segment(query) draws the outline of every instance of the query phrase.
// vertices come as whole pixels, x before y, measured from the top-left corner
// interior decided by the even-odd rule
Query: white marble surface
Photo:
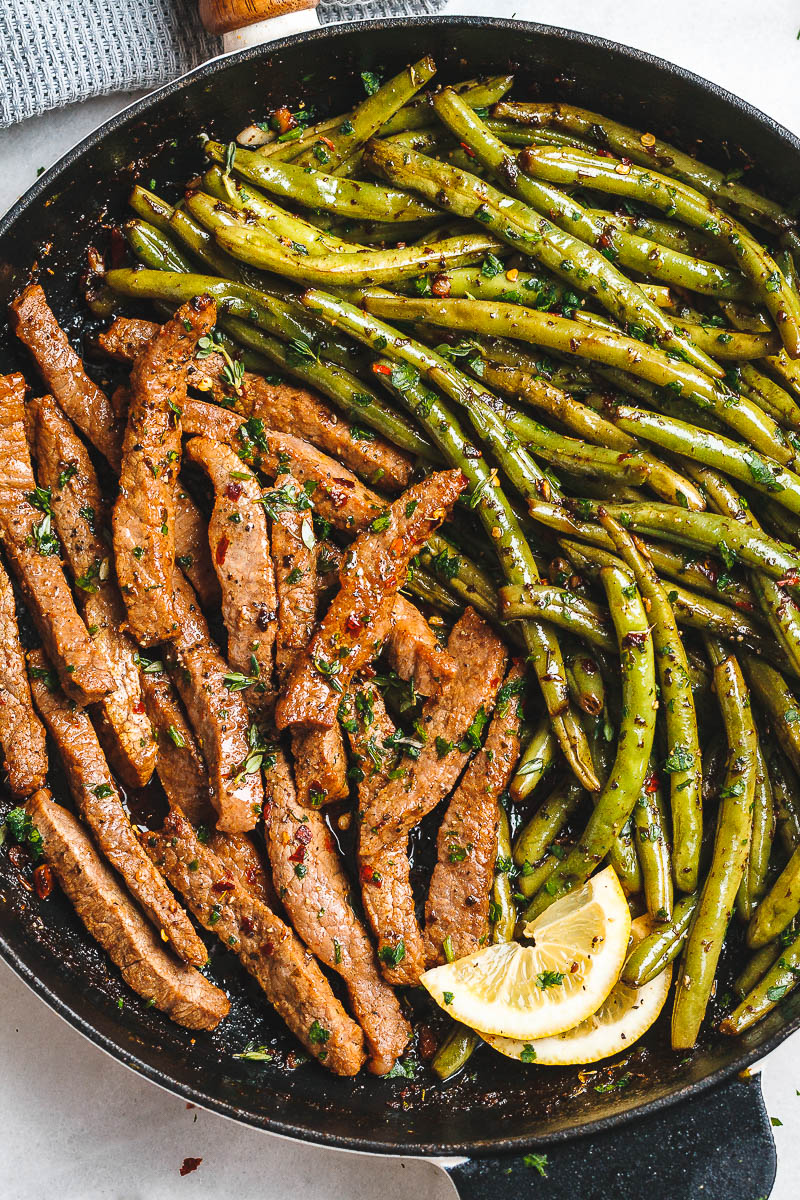
[[[0,1196],[13,1200],[35,1200],[56,1194],[60,1200],[170,1200],[175,1193],[202,1200],[234,1195],[239,1200],[281,1200],[288,1195],[301,1195],[307,1200],[363,1200],[374,1197],[378,1183],[383,1200],[398,1200],[418,1193],[435,1200],[454,1196],[451,1184],[432,1164],[413,1160],[381,1160],[301,1145],[251,1130],[186,1105],[122,1067],[79,1036],[30,993],[4,965],[0,963]],[[670,0],[669,5],[644,0],[454,0],[448,11],[512,16],[584,30],[640,47],[684,65],[731,89],[800,134],[800,8],[795,0],[775,0],[755,5],[749,0]],[[0,213],[36,178],[36,173],[126,102],[120,96],[79,105],[0,133],[4,170],[0,175]],[[780,1169],[771,1200],[795,1200],[800,1172],[800,1033],[761,1064],[768,1111],[775,1120]],[[196,1172],[181,1179],[177,1171],[187,1155],[204,1159]]]

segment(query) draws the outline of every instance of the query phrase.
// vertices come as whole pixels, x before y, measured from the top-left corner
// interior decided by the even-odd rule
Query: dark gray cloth
[[[0,128],[63,105],[98,95],[157,87],[222,51],[221,39],[209,38],[198,21],[196,0],[0,0]],[[444,7],[445,0],[375,0],[371,2],[322,2],[318,10],[321,24],[381,17],[431,14]]]

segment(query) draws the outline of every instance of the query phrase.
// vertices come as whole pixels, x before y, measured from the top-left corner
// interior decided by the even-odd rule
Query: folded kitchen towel
[[[208,36],[198,21],[196,0],[0,0],[0,128],[63,105],[98,95],[157,87],[221,52],[221,40]],[[435,13],[444,7],[445,0],[377,0],[373,2],[322,0],[318,10],[320,23]]]

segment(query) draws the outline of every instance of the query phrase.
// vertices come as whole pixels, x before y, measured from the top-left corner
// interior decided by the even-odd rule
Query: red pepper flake
[[[52,892],[53,888],[53,877],[50,867],[46,864],[42,864],[35,869],[33,876],[36,893],[40,900],[44,900],[48,898]]]
[[[179,1169],[180,1176],[183,1177],[195,1171],[199,1166],[203,1160],[202,1157],[186,1157]]]
[[[650,775],[645,784],[645,790],[646,794],[651,795],[658,791],[660,786],[660,780],[658,774],[654,772]]]
[[[347,618],[345,623],[347,631],[354,634],[360,632],[363,627],[363,622],[351,613]]]
[[[648,633],[644,631],[632,631],[624,636],[622,640],[622,644],[624,648],[634,647],[639,648],[643,647],[647,641]]]
[[[221,894],[233,890],[235,886],[234,880],[230,878],[226,878],[212,885],[211,891],[216,894]]]
[[[431,293],[435,296],[441,298],[449,297],[451,293],[451,279],[445,274],[440,273],[434,276],[431,282]]]
[[[133,710],[135,713],[140,714],[145,712],[145,706],[144,701],[140,700],[135,702],[133,706]]]
[[[361,876],[362,882],[373,884],[374,886],[381,887],[382,883],[382,878],[381,874],[370,867],[366,865],[361,867]]]
[[[255,928],[253,920],[248,917],[241,917],[240,924],[242,932],[249,935],[253,933]]]
[[[298,123],[288,107],[284,105],[275,110],[272,117],[272,122],[277,128],[277,132],[282,134],[296,127]]]
[[[243,491],[243,486],[239,481],[234,481],[227,484],[225,490],[225,494],[228,499],[232,501],[235,501],[239,499]]]
[[[470,158],[474,158],[476,156],[476,152],[465,142],[461,141],[460,144],[461,147]]]
[[[380,374],[386,376],[391,375],[391,369],[388,365],[381,363],[372,363],[372,369],[373,373]]]
[[[332,152],[336,152],[336,146],[332,140],[324,136],[320,136],[318,140],[328,147]]]
[[[304,862],[306,851],[306,847],[303,845],[299,845],[289,857],[289,861],[295,863],[300,864]]]
[[[299,825],[296,831],[295,838],[296,841],[307,846],[311,841],[313,836],[310,828],[308,824],[303,823]]]
[[[215,557],[217,564],[222,565],[224,562],[230,543],[228,537],[223,535],[218,542],[216,549]]]
[[[800,576],[793,572],[790,572],[787,576],[779,580],[778,581],[779,586],[797,586],[800,581]]]

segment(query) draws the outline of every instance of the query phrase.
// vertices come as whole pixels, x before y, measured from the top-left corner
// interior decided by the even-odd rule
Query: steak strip
[[[301,809],[297,803],[288,762],[279,750],[274,764],[265,772],[268,807],[267,844],[275,885],[295,930],[321,961],[345,980],[354,1013],[363,1029],[370,1054],[369,1067],[375,1074],[385,1074],[404,1050],[412,1033],[394,993],[380,977],[373,947],[349,900],[349,882],[330,831],[320,813]]]
[[[37,284],[31,284],[10,304],[10,322],[16,334],[32,354],[42,377],[62,409],[93,445],[97,447],[115,468],[119,467],[121,457],[122,427],[106,395],[87,375],[81,359],[71,346],[48,304],[43,289]]]
[[[219,609],[221,602],[221,591],[211,559],[208,537],[208,523],[181,484],[179,479],[175,495],[175,541],[176,563],[190,582],[202,604],[208,610]]]
[[[277,569],[278,615],[277,662],[279,684],[283,683],[295,661],[308,645],[315,625],[318,591],[317,568],[317,549],[314,538],[310,498],[289,473],[276,478],[274,488],[264,495],[265,506],[272,517],[272,543]],[[336,723],[329,729],[293,729],[291,737],[297,795],[300,804],[317,806],[344,798],[348,793],[346,757],[340,729]]]
[[[180,892],[201,924],[235,952],[244,966],[260,985],[272,1005],[311,1055],[338,1075],[355,1076],[364,1060],[362,1030],[347,1016],[311,954],[305,949],[289,927],[258,898],[242,886],[219,858],[198,840],[189,822],[174,810],[166,818],[161,832],[141,835],[148,853],[176,890]]]
[[[27,803],[28,814],[42,837],[44,856],[89,933],[106,951],[132,989],[178,1024],[191,1029],[213,1030],[228,1013],[230,1004],[224,993],[193,968],[176,960],[164,947],[159,937],[122,889],[113,873],[103,862],[78,821],[71,813],[54,802],[46,790],[39,790]]]
[[[379,959],[383,976],[390,984],[399,985],[416,980],[424,969],[424,946],[415,911],[415,902],[410,880],[410,864],[407,841],[396,846],[380,847],[371,855],[358,854],[362,898],[366,915],[377,942]],[[363,774],[358,783],[359,818],[362,822],[376,796],[389,779],[389,773],[396,765],[396,752],[386,745],[397,731],[386,710],[382,695],[374,685],[366,682],[360,689],[345,698],[343,723],[348,732],[354,765]]]
[[[24,657],[19,637],[14,596],[10,580],[0,562],[0,747],[9,790],[17,797],[23,799],[45,784],[48,766],[44,729],[34,711]]]
[[[0,528],[9,563],[17,578],[30,614],[67,694],[78,703],[85,704],[100,699],[113,689],[113,679],[99,651],[94,645],[77,611],[60,562],[58,541],[52,533],[47,500],[36,493],[24,422],[25,381],[21,375],[0,376]],[[32,497],[41,507],[33,507]]]
[[[213,830],[208,841],[208,846],[241,886],[274,911],[280,905],[270,876],[265,867],[260,850],[250,835],[241,833],[223,833]]]
[[[291,383],[272,384],[257,374],[245,372],[236,400],[236,408],[243,417],[257,417],[275,431],[293,434],[310,442],[367,480],[379,482],[389,490],[400,491],[409,485],[413,463],[410,456],[378,435],[371,440],[356,439],[351,432],[350,423],[317,394]],[[147,321],[118,317],[96,340],[97,348],[117,362],[132,362],[158,331],[159,325]],[[230,390],[224,379],[225,362],[221,355],[211,354],[190,367],[189,384],[203,391],[210,390],[215,402],[230,406]]]
[[[403,494],[351,546],[340,573],[340,588],[300,659],[295,664],[274,711],[278,729],[299,725],[329,728],[335,723],[337,703],[352,678],[376,653],[389,630],[396,593],[404,582],[410,559],[445,518],[466,485],[466,478],[458,470],[435,473]]]
[[[117,576],[128,614],[128,623],[138,643],[146,647],[171,637],[176,619],[173,603],[175,490],[181,452],[181,414],[186,398],[186,370],[198,340],[214,327],[217,306],[205,295],[183,305],[135,361],[131,376],[131,394],[119,482],[119,493],[113,512],[114,550]]]
[[[524,665],[513,664],[498,694],[495,710],[483,748],[478,750],[450,800],[438,834],[438,860],[432,875],[426,905],[425,945],[427,966],[447,961],[442,947],[445,938],[449,937],[454,957],[458,960],[485,945],[489,929],[489,903],[494,878],[499,810],[498,798],[509,782],[520,753],[520,728],[522,717],[521,689],[525,678]]]
[[[454,676],[456,668],[453,659],[439,642],[424,616],[405,596],[398,594],[393,607],[391,625],[385,647],[389,663],[402,679],[413,681],[415,691],[420,695],[428,697],[438,694]]]
[[[273,669],[277,616],[276,586],[266,516],[261,501],[261,489],[255,477],[228,446],[205,436],[189,439],[185,449],[186,457],[205,469],[211,480],[215,498],[208,534],[214,564],[222,595],[222,616],[228,635],[227,658],[232,667],[253,680],[243,693],[245,702],[256,711],[270,707],[273,700]]]
[[[131,893],[155,927],[169,940],[180,957],[194,966],[205,966],[208,957],[205,947],[167,886],[142,850],[130,822],[86,711],[71,704],[59,689],[42,651],[33,651],[28,656],[34,701],[59,752],[74,800],[103,854],[120,875]]]
[[[208,774],[201,750],[187,719],[182,703],[160,660],[145,660],[140,656],[141,683],[146,709],[157,740],[156,771],[171,807],[178,807],[194,825],[214,823],[216,815],[210,799]]]
[[[259,418],[251,418],[245,421],[237,414],[218,406],[189,397],[183,412],[183,431],[191,435],[205,435],[228,443],[252,468],[273,478],[290,470],[299,483],[313,489],[314,510],[338,529],[347,532],[361,531],[386,508],[383,500],[368,488],[350,471],[307,442],[293,435],[275,432],[267,428]]]
[[[143,704],[134,644],[121,630],[126,613],[110,570],[108,548],[101,535],[105,527],[105,511],[95,470],[85,446],[50,395],[33,401],[28,407],[33,423],[39,485],[49,490],[53,517],[77,590],[77,596],[94,641],[112,671],[114,687],[95,709],[99,736],[114,769],[125,785],[144,788],[154,771],[157,750],[153,730]]]
[[[248,739],[250,728],[248,712],[240,693],[225,686],[231,671],[211,638],[190,585],[176,572],[174,583],[175,608],[177,627],[171,646],[172,675],[202,749],[208,771],[210,800],[217,813],[217,828],[227,832],[245,832],[255,827],[263,801],[263,790],[258,763],[248,765],[253,747]]]

